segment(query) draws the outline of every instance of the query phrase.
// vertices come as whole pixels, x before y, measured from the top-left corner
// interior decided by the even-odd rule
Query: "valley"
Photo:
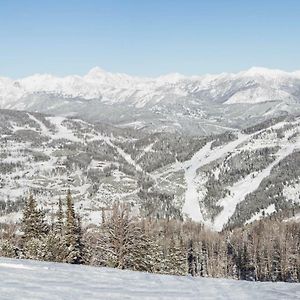
[[[75,200],[75,207],[82,215],[86,223],[99,223],[101,216],[101,208],[110,206],[115,200],[129,203],[143,216],[169,216],[180,219],[189,219],[203,223],[210,228],[218,231],[227,226],[236,226],[242,223],[248,223],[260,212],[273,205],[272,214],[281,214],[285,212],[289,218],[292,210],[297,212],[300,203],[296,188],[300,172],[293,167],[299,163],[299,143],[300,118],[290,116],[278,118],[240,131],[226,132],[218,135],[200,136],[185,136],[177,134],[151,133],[127,128],[123,129],[99,123],[90,123],[77,118],[67,118],[22,111],[0,110],[1,145],[0,198],[2,208],[0,220],[4,222],[18,220],[25,197],[31,192],[39,196],[41,207],[49,211],[66,192],[70,188]],[[282,175],[273,182],[273,172],[278,167]],[[280,169],[283,161],[294,163],[290,168]],[[267,188],[262,189],[263,184],[267,184]],[[259,191],[259,197],[253,196]],[[288,197],[285,191],[289,190]]]

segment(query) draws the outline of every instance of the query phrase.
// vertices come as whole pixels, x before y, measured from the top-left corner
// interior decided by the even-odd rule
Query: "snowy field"
[[[300,284],[284,283],[260,283],[219,279],[198,278],[150,274],[130,271],[123,271],[114,269],[41,262],[0,258],[0,299],[28,299],[32,300],[39,299],[45,300],[68,299],[101,299],[105,300],[116,299],[134,299],[138,300],[145,299],[195,299],[199,300],[208,299],[234,299],[238,300],[251,299],[275,300],[280,299],[300,299]]]

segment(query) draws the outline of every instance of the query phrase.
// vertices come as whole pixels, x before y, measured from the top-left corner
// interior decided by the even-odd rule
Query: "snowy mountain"
[[[24,110],[63,115],[75,115],[90,121],[102,121],[125,127],[132,126],[137,122],[145,129],[153,131],[161,130],[176,131],[206,134],[213,132],[221,132],[229,128],[238,128],[251,125],[255,122],[264,120],[271,116],[300,111],[300,79],[299,72],[288,73],[283,71],[260,68],[254,68],[235,74],[227,74],[196,76],[187,77],[176,73],[154,78],[143,78],[135,77],[124,74],[115,74],[107,72],[99,68],[94,68],[84,76],[77,76],[57,77],[45,74],[39,74],[17,80],[6,78],[0,78],[0,108]]]
[[[16,299],[82,299],[139,299],[181,299],[232,299],[252,299],[262,297],[267,300],[279,299],[296,299],[300,298],[299,284],[295,283],[250,282],[225,279],[197,278],[179,276],[159,275],[123,270],[75,265],[0,258],[0,281],[1,299],[5,300]]]
[[[18,106],[17,100],[21,99],[25,96],[37,93],[45,93],[61,95],[67,98],[81,98],[87,100],[99,98],[104,102],[110,104],[125,102],[127,101],[137,107],[142,107],[151,102],[161,102],[166,94],[172,94],[175,96],[188,96],[192,97],[202,93],[206,92],[208,100],[217,102],[232,103],[244,103],[263,102],[273,100],[289,100],[298,101],[300,80],[299,72],[288,73],[283,71],[260,68],[254,68],[235,74],[208,75],[187,77],[180,74],[170,74],[156,78],[141,78],[118,73],[114,74],[95,67],[84,76],[77,76],[57,77],[46,74],[38,74],[17,80],[13,80],[5,78],[1,78],[1,90],[2,105],[7,106],[14,104]],[[253,97],[260,94],[259,98]]]
[[[0,110],[0,191],[1,223],[13,222],[19,219],[25,196],[32,191],[43,208],[50,211],[60,197],[64,198],[68,187],[72,191],[76,208],[84,218],[85,223],[99,223],[101,208],[109,206],[116,200],[129,202],[140,215],[158,217],[191,218],[219,231],[225,226],[240,226],[271,214],[281,214],[285,217],[292,217],[291,213],[299,208],[299,184],[300,172],[298,167],[300,163],[300,118],[291,116],[274,118],[241,131],[236,131],[204,137],[165,133],[150,133],[130,128],[122,128],[98,123],[92,124],[77,118],[68,118],[21,111]]]

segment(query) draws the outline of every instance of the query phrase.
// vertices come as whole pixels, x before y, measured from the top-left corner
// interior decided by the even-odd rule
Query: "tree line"
[[[0,255],[17,258],[24,258],[76,264],[85,264],[135,270],[162,274],[185,275],[208,277],[220,277],[247,280],[300,282],[300,223],[282,222],[274,217],[270,217],[239,228],[225,230],[220,233],[211,231],[200,224],[189,221],[182,221],[174,219],[144,218],[133,216],[130,205],[122,203],[114,203],[111,207],[101,209],[101,223],[97,225],[88,225],[83,228],[80,216],[75,211],[71,193],[69,190],[64,201],[59,200],[56,212],[51,215],[40,209],[32,194],[27,200],[23,212],[23,216],[19,224],[2,226],[0,238]]]

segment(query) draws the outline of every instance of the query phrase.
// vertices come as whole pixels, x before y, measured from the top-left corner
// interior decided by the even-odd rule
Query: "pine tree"
[[[194,253],[193,245],[193,241],[191,240],[190,239],[188,246],[188,252],[187,256],[188,264],[188,273],[192,276],[196,276],[197,274],[197,266],[196,257]]]
[[[54,231],[51,231],[48,235],[44,237],[42,241],[43,243],[43,247],[44,253],[43,260],[48,261],[61,262],[65,262],[69,254],[68,248],[66,247],[65,238],[61,236]]]
[[[98,246],[98,250],[102,253],[103,261],[105,261],[108,266],[113,267],[124,269],[128,263],[127,260],[128,256],[128,250],[134,238],[134,235],[132,229],[132,222],[129,216],[128,208],[129,207],[123,204],[115,203],[113,206],[112,211],[110,216],[102,226],[101,234],[99,238]]]
[[[35,200],[31,194],[25,204],[23,215],[23,217],[21,221],[21,226],[23,233],[23,243],[25,243],[29,241],[34,238],[38,239],[46,235],[48,231],[48,228],[46,223],[44,219],[44,214],[39,208],[38,210],[37,204]]]
[[[70,190],[68,190],[67,199],[66,223],[65,228],[65,236],[66,244],[69,253],[66,260],[69,263],[75,264],[79,264],[83,262],[83,251],[81,241],[81,228],[79,228],[80,224],[78,224],[78,220],[79,216],[76,218],[73,202]]]
[[[166,260],[166,270],[168,274],[179,275],[186,275],[187,273],[187,263],[186,252],[181,242],[181,245],[177,245],[173,237],[171,237],[170,245],[168,251],[167,259]]]
[[[147,232],[142,224],[136,220],[130,217],[129,209],[128,205],[124,204],[115,203],[112,208],[111,214],[108,214],[104,224],[102,223],[97,244],[97,257],[95,259],[99,265],[103,265],[111,267],[115,267],[123,269],[127,268],[135,270],[151,272],[157,271],[158,259],[157,251],[159,251],[154,238]]]
[[[199,270],[200,276],[204,277],[208,276],[208,257],[206,241],[204,239],[201,243],[201,251],[199,263]]]
[[[150,272],[154,270],[154,266],[156,262],[156,245],[151,236],[147,235],[143,228],[138,224],[133,222],[130,231],[131,231],[130,236],[133,236],[128,241],[126,248],[126,255],[125,253],[126,261],[126,267],[134,270],[141,271]]]
[[[57,212],[53,216],[55,217],[52,222],[53,224],[52,228],[45,238],[43,238],[43,243],[44,255],[43,260],[49,261],[62,262],[66,262],[69,255],[69,250],[66,244],[66,240],[64,234],[64,218],[63,207],[62,202],[60,197],[58,203],[58,208]]]
[[[59,198],[58,205],[58,210],[56,214],[57,218],[57,219],[54,230],[55,230],[56,233],[62,236],[63,235],[64,223],[64,218],[62,202],[61,198]]]

